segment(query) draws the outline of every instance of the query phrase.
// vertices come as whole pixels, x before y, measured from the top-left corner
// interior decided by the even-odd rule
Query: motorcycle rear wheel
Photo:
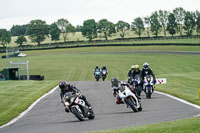
[[[95,117],[95,115],[92,109],[90,112],[90,116],[89,114],[88,119],[94,119]]]

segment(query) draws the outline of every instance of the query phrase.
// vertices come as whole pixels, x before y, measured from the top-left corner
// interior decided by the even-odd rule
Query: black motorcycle
[[[128,82],[135,90],[139,97],[141,95],[142,89],[143,88],[142,85],[142,80],[140,75],[139,74],[137,75],[133,78],[129,77]]]

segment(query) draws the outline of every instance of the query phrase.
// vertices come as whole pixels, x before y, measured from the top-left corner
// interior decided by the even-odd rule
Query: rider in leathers
[[[142,73],[142,77],[144,80],[145,75],[149,75],[148,74],[153,76],[154,84],[156,83],[156,79],[154,74],[152,70],[149,68],[149,64],[145,62],[143,65]]]
[[[114,97],[116,97],[117,96],[116,103],[117,104],[123,104],[123,102],[121,98],[119,97],[117,95],[117,92],[119,88],[120,88],[122,84],[127,86],[136,96],[138,99],[138,100],[142,99],[136,94],[138,93],[133,92],[132,88],[131,87],[128,83],[123,83],[125,82],[120,81],[116,78],[112,78],[111,81],[112,84],[111,89]]]
[[[84,100],[86,104],[89,108],[89,109],[93,109],[92,108],[90,104],[87,100],[85,96],[80,94],[80,90],[78,89],[74,86],[69,84],[65,81],[61,81],[60,83],[59,81],[59,86],[61,90],[60,93],[61,101],[63,104],[64,97],[65,93],[72,92],[75,94],[80,95],[80,98]],[[69,111],[66,107],[65,110],[66,112],[70,112]]]

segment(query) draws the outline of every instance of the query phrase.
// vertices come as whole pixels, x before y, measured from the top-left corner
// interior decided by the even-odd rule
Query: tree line
[[[59,41],[61,35],[65,43],[68,38],[69,33],[82,32],[82,35],[87,38],[91,41],[96,38],[100,35],[106,39],[107,41],[109,36],[110,37],[115,33],[119,33],[121,38],[124,39],[128,30],[132,30],[140,38],[143,33],[146,33],[149,38],[151,34],[157,37],[160,32],[163,32],[164,36],[166,36],[168,32],[172,37],[179,32],[182,37],[184,31],[187,36],[192,36],[195,30],[197,35],[198,35],[200,31],[200,12],[197,10],[194,12],[184,10],[181,6],[173,10],[172,12],[164,10],[155,11],[149,16],[143,18],[139,17],[135,18],[131,24],[124,21],[119,21],[115,24],[111,22],[106,19],[102,19],[97,22],[93,19],[84,20],[83,25],[74,26],[66,19],[59,19],[55,22],[49,25],[45,21],[41,20],[33,20],[29,23],[25,25],[13,25],[10,31],[4,29],[0,29],[0,42],[5,48],[5,45],[10,43],[11,39],[11,36],[18,36],[16,43],[21,45],[28,40],[26,40],[25,35],[27,35],[31,40],[39,45],[45,40],[45,38],[50,36],[52,41]]]

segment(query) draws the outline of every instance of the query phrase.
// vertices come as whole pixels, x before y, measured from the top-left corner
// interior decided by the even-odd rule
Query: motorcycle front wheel
[[[76,107],[72,107],[74,108],[71,108],[71,110],[76,117],[81,121],[84,121],[85,119],[82,113],[81,115],[80,113]]]
[[[129,105],[134,112],[138,112],[138,108],[136,108],[135,104],[133,103],[135,103],[133,99],[134,98],[130,98],[130,97],[126,99],[127,104]]]

